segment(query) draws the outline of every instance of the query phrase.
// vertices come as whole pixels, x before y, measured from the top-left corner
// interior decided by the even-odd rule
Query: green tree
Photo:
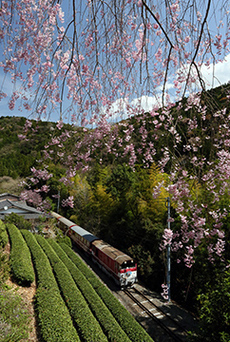
[[[19,229],[24,229],[31,230],[32,228],[32,223],[25,219],[21,216],[15,213],[11,213],[11,214],[6,216],[5,221],[5,223],[9,223],[13,224]]]
[[[216,280],[215,285],[210,286],[206,288],[206,291],[198,296],[199,306],[199,315],[200,329],[198,339],[207,342],[214,342],[218,341],[223,342],[230,342],[230,308],[229,304],[230,300],[230,269],[221,273]]]

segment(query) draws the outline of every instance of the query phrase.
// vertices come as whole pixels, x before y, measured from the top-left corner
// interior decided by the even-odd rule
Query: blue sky
[[[218,86],[225,83],[229,82],[230,78],[230,54],[225,58],[225,62],[216,64],[215,67],[215,77],[213,78],[213,67],[212,63],[208,68],[203,66],[201,70],[203,78],[206,82],[207,89]],[[23,108],[21,108],[18,102],[12,112],[8,107],[9,97],[0,100],[0,116],[24,116],[32,119],[36,117],[31,116],[30,113]],[[155,97],[145,95],[141,97],[133,98],[131,104],[139,103],[142,108],[147,111],[153,109],[151,108],[157,104],[157,97],[161,98],[162,89],[162,85],[155,89],[156,95]],[[9,76],[5,76],[0,68],[0,84],[2,84],[1,80],[5,79],[3,86],[1,90],[8,94],[12,94],[13,90],[13,85],[11,81]],[[114,113],[121,111],[123,107],[125,107],[126,101],[121,98],[117,98],[112,107]],[[166,85],[166,88],[170,94],[171,92],[173,98],[174,89],[173,88],[173,80],[169,79]],[[59,121],[59,116],[58,111],[52,114],[49,119],[51,121]],[[65,14],[66,22],[68,22],[68,16],[70,15],[66,9]],[[70,122],[70,117],[65,118],[64,116],[64,122]],[[66,106],[68,105],[67,99],[63,105]],[[125,109],[123,111],[125,117]],[[20,85],[18,83],[18,88]],[[102,110],[103,113],[103,107]]]
[[[219,63],[215,66],[215,78],[212,77],[213,65],[208,68],[203,66],[202,72],[203,76],[206,81],[206,85],[207,89],[228,83],[230,80],[230,54],[225,58],[225,62]],[[8,107],[9,97],[0,100],[0,116],[23,116],[32,119],[36,117],[30,116],[30,112],[26,111],[24,108],[20,109],[17,104],[15,108],[12,112]],[[133,99],[133,103],[138,102],[140,99],[141,106],[145,111],[151,110],[153,106],[157,104],[157,101],[155,97],[144,96],[141,98]],[[3,92],[12,93],[13,89],[13,86],[8,76],[4,83]],[[123,99],[119,99],[114,103],[113,107],[114,113],[120,108],[122,108],[124,100]],[[55,122],[59,120],[59,116],[58,113],[54,113],[50,118],[50,120]],[[173,88],[173,84],[168,81],[167,86],[169,92]],[[157,90],[157,94],[161,97],[161,92],[162,88],[160,86]],[[64,122],[70,122],[69,118],[64,118]],[[3,79],[2,71],[0,71],[0,79]]]

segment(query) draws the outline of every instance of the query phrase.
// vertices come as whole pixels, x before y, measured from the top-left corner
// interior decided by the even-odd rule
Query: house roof
[[[4,193],[0,194],[0,201],[7,199],[14,201],[19,201],[20,199],[20,197],[19,196],[8,193]]]
[[[2,194],[0,194],[0,220],[4,220],[5,216],[11,214],[11,213],[15,213],[19,215],[24,217],[26,219],[34,219],[38,218],[42,216],[46,216],[49,217],[49,215],[45,214],[46,213],[40,211],[33,207],[27,205],[26,201],[20,201],[20,199],[18,196],[6,193]]]

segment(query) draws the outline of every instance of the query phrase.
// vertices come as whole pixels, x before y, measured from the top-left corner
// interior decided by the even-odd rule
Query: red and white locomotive
[[[91,256],[94,261],[98,263],[103,270],[111,276],[118,285],[122,288],[133,285],[137,280],[137,265],[131,257],[115,248],[110,245],[92,234],[79,226],[73,222],[54,212],[51,212],[51,215],[61,222],[66,228],[68,236],[82,249]]]

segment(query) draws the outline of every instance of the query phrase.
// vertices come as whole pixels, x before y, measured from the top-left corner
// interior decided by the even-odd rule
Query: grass
[[[0,250],[0,267],[1,271],[0,278],[0,342],[9,342],[28,341],[28,327],[30,320],[30,318],[26,303],[25,303],[21,297],[16,291],[11,289],[9,286],[5,285],[5,281],[8,277],[9,273],[8,260],[2,250]]]
[[[0,340],[3,342],[12,342],[21,341],[28,338],[28,325],[30,320],[29,318],[29,314],[26,307],[26,303],[22,299],[20,295],[5,286],[5,287],[0,289]]]

